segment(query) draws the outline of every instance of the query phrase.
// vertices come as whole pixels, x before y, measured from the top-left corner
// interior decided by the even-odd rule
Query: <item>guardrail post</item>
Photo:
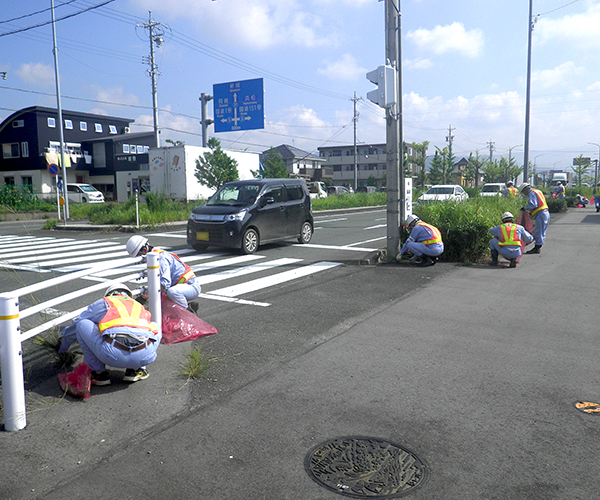
[[[26,411],[23,366],[22,347],[20,335],[19,302],[18,297],[0,297],[0,356],[4,413],[5,431],[17,431],[23,429],[26,425]]]
[[[162,332],[162,321],[160,277],[159,264],[159,255],[155,252],[150,252],[146,254],[147,264],[148,294],[149,310],[152,316],[152,321],[157,323],[160,331]]]

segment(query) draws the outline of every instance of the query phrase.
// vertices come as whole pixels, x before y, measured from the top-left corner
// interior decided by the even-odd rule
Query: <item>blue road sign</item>
[[[244,130],[264,129],[264,107],[263,78],[225,83],[213,85],[214,109],[214,132],[224,132]]]

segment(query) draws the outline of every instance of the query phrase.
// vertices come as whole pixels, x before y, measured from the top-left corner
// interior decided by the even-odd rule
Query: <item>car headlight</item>
[[[226,219],[228,221],[242,221],[245,217],[247,210],[241,210],[240,212],[233,214],[227,216]]]

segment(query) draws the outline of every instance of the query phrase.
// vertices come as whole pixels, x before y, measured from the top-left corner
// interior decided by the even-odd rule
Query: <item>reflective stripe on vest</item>
[[[507,188],[509,192],[509,194],[514,196],[517,197],[518,197],[518,189],[512,186]]]
[[[537,196],[538,200],[538,207],[531,211],[531,215],[534,216],[540,211],[548,208],[545,198],[543,194],[540,190],[533,188],[530,190]]]
[[[500,224],[500,230],[501,236],[499,240],[498,245],[503,246],[520,246],[521,242],[517,236],[517,224],[508,223]]]
[[[156,335],[158,331],[156,323],[151,323],[151,313],[147,310],[139,303],[132,298],[120,296],[110,296],[103,299],[108,303],[109,309],[98,325],[101,333],[110,328],[117,327],[125,327],[138,328],[150,331]]]
[[[426,245],[428,245],[438,243],[442,241],[442,239],[441,232],[435,227],[421,221],[416,224],[425,227],[430,230],[432,234],[432,238],[420,242]]]
[[[176,284],[181,284],[186,282],[193,277],[195,277],[195,274],[189,265],[185,264],[175,253],[170,253],[185,267],[184,272],[177,280]],[[153,249],[152,251],[157,253],[166,252],[165,250],[159,249]]]

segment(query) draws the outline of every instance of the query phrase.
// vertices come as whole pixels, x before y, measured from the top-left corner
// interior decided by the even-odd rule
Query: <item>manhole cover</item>
[[[575,403],[575,407],[582,412],[590,414],[591,413],[600,414],[600,404],[595,402],[580,401]]]
[[[381,439],[365,437],[342,437],[325,442],[311,450],[305,460],[305,468],[312,479],[322,486],[330,490],[350,497],[363,499],[372,498],[384,499],[389,498],[397,498],[406,494],[423,484],[427,477],[428,470],[426,464],[408,449]]]

